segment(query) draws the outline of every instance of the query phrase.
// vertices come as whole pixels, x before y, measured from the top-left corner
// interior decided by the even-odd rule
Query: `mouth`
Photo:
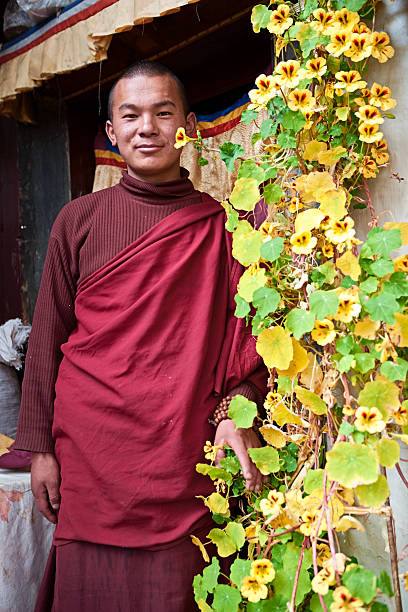
[[[146,152],[153,152],[161,149],[163,147],[160,145],[152,144],[148,143],[144,143],[137,146],[136,145],[136,149],[139,151]]]

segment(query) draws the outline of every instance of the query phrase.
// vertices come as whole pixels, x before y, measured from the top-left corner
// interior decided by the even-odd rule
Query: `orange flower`
[[[360,18],[358,13],[349,11],[346,7],[342,9],[335,12],[335,25],[340,28],[341,31],[347,31],[351,32],[356,24],[359,22]]]
[[[389,87],[379,85],[378,83],[374,83],[371,88],[369,102],[369,104],[379,107],[384,111],[390,110],[396,106],[396,100],[391,97],[391,91]]]
[[[289,18],[290,8],[287,4],[279,4],[277,10],[271,12],[270,21],[267,27],[268,31],[273,34],[277,35],[281,35],[293,24],[293,20],[290,16]]]
[[[373,32],[372,39],[372,46],[371,55],[377,59],[380,63],[384,63],[394,56],[394,51],[393,46],[389,45],[390,39],[388,35],[384,32]]]
[[[299,84],[300,80],[304,78],[305,74],[303,69],[300,69],[300,63],[296,60],[288,60],[290,61],[281,62],[277,65],[275,70],[276,80],[281,86],[284,85],[288,87],[293,88]]]
[[[326,48],[328,52],[336,57],[338,57],[344,53],[351,45],[351,34],[348,32],[336,32],[331,35],[331,41]]]
[[[176,133],[176,141],[174,145],[174,148],[178,149],[184,146],[193,139],[192,139],[186,135],[185,130],[183,127],[179,127]]]
[[[316,319],[315,323],[314,328],[311,333],[312,339],[320,345],[320,346],[324,346],[334,341],[337,332],[334,330],[334,326],[332,322],[328,319],[324,319],[320,321]]]
[[[359,22],[353,27],[352,31],[353,33],[362,34],[371,34],[371,30],[368,27],[364,22]]]
[[[305,205],[303,205],[298,197],[292,197],[289,203],[288,208],[289,212],[294,213],[299,211],[303,209]]]
[[[313,11],[313,15],[316,21],[312,22],[313,27],[320,32],[326,35],[331,35],[335,21],[335,13],[328,11],[327,13],[324,9],[320,8]]]
[[[362,432],[367,432],[371,434],[377,433],[381,431],[385,428],[386,424],[383,419],[382,415],[378,408],[374,407],[366,408],[368,407],[359,407],[356,411],[354,424],[357,429]]]
[[[266,585],[262,583],[255,577],[246,576],[242,579],[241,588],[241,594],[251,602],[256,603],[262,599],[266,599],[268,595],[268,589]]]
[[[393,411],[393,417],[395,421],[398,425],[404,426],[408,425],[408,417],[407,408],[401,405],[397,409]]]
[[[348,216],[342,221],[334,221],[330,222],[329,229],[326,230],[326,236],[329,241],[333,243],[338,244],[344,242],[353,238],[355,234],[354,226],[354,222],[352,218]]]
[[[262,74],[256,78],[255,83],[258,89],[249,90],[249,96],[251,103],[248,108],[259,110],[264,107],[274,97],[278,94],[279,86],[276,80],[273,76],[267,76]]]
[[[338,82],[334,86],[335,89],[343,89],[348,92],[353,92],[359,89],[363,89],[367,85],[366,81],[362,80],[359,72],[355,70],[349,71],[341,71],[336,73],[335,76]]]
[[[408,254],[398,257],[394,260],[394,270],[397,271],[402,271],[408,274]]]
[[[376,163],[370,157],[366,156],[365,155],[361,161],[361,164],[359,168],[359,172],[366,178],[375,178],[376,174],[378,173],[378,169]]]
[[[313,250],[317,243],[317,238],[312,236],[311,231],[306,231],[304,232],[300,232],[293,234],[290,240],[292,247],[293,252],[297,254],[310,254]]]
[[[371,55],[372,46],[371,41],[371,34],[364,34],[352,34],[350,42],[350,47],[344,52],[345,56],[350,57],[351,61],[357,62],[361,61]]]
[[[381,140],[383,137],[383,133],[378,131],[379,127],[378,124],[369,124],[364,122],[359,125],[358,130],[360,134],[359,138],[362,142],[371,143]]]
[[[328,258],[332,258],[334,254],[334,249],[332,244],[324,244],[322,248],[322,252],[325,257]]]
[[[383,139],[374,144],[371,148],[371,154],[377,164],[381,165],[387,163],[389,159],[389,154],[385,151],[387,151],[387,142]]]
[[[307,89],[296,89],[289,94],[288,99],[288,107],[293,111],[301,110],[303,112],[311,111],[314,107],[316,103],[315,99],[312,95],[311,91]]]
[[[361,90],[360,97],[357,98],[353,101],[359,106],[363,106],[368,104],[369,103],[369,99],[371,95],[371,91],[369,89],[365,88]]]
[[[322,76],[327,70],[326,60],[322,57],[318,57],[308,60],[306,63],[306,76],[309,78],[318,78]]]
[[[359,108],[358,112],[354,114],[359,118],[360,122],[364,122],[370,124],[382,124],[384,121],[379,111],[376,107],[369,105],[364,105]]]
[[[313,124],[313,119],[314,111],[307,111],[302,113],[306,121],[306,122],[302,129],[305,130],[307,130],[311,128]]]
[[[331,612],[365,612],[366,608],[361,600],[351,595],[351,594],[346,587],[341,586],[335,589],[333,593],[333,602],[330,607]]]

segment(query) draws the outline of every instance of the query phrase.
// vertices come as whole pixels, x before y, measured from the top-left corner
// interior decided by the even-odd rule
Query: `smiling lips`
[[[142,143],[144,144],[137,145],[136,148],[137,150],[148,151],[152,151],[157,150],[162,148],[162,145],[153,144],[147,143]]]

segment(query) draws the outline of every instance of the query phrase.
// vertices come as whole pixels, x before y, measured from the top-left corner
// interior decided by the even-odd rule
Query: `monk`
[[[212,524],[207,510],[197,496],[213,492],[212,482],[195,471],[196,462],[202,461],[205,440],[232,447],[240,460],[248,490],[259,490],[262,478],[246,451],[261,444],[253,429],[235,429],[234,423],[226,417],[215,427],[210,422],[217,406],[225,397],[240,394],[261,404],[266,390],[266,374],[255,351],[255,341],[243,321],[234,318],[234,296],[242,268],[232,259],[230,234],[225,230],[225,211],[213,198],[195,190],[180,162],[180,151],[174,147],[176,131],[182,126],[190,137],[196,132],[196,117],[189,109],[184,89],[177,77],[162,65],[143,61],[129,68],[112,88],[106,130],[112,145],[117,145],[127,165],[119,185],[75,199],[62,209],[52,229],[28,349],[16,448],[32,450],[32,489],[39,511],[56,526],[52,548],[37,603],[36,612],[189,612],[197,609],[192,593],[192,577],[205,566],[198,548],[191,544],[190,534],[205,538]]]

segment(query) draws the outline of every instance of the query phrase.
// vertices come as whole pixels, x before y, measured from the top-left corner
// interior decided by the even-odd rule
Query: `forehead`
[[[148,107],[162,101],[170,101],[174,103],[177,109],[182,110],[183,106],[179,88],[175,80],[167,75],[159,75],[155,76],[143,75],[138,75],[133,77],[122,79],[116,84],[113,97],[113,110],[117,109],[123,104],[132,104],[139,107]]]

